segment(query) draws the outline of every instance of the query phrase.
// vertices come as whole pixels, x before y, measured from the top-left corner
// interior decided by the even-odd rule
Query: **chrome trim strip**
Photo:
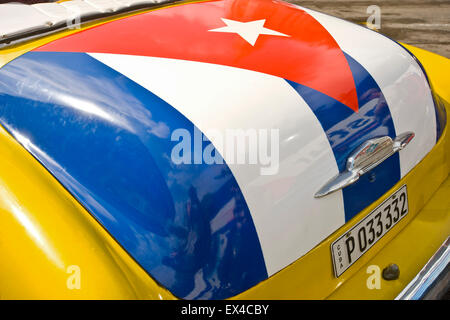
[[[368,140],[361,145],[354,151],[350,155],[347,160],[346,166],[346,170],[335,177],[328,182],[315,194],[315,198],[320,198],[336,191],[344,188],[356,182],[360,177],[380,164],[385,160],[397,152],[405,148],[414,137],[416,135],[412,132],[405,132],[396,137],[394,140],[389,136],[385,136]]]
[[[450,267],[449,265],[450,261],[450,250],[449,246],[450,242],[450,236],[446,240],[418,274],[394,300],[413,300],[437,298],[441,294],[445,294],[449,287],[449,276],[448,278]],[[430,291],[437,288],[438,292],[435,292],[433,296],[430,296]]]
[[[164,4],[179,2],[179,0],[72,0],[59,3],[42,3],[31,5],[16,3],[12,3],[0,4],[0,49],[46,35],[68,29],[80,28],[80,24],[115,15],[158,6]],[[20,19],[16,18],[20,14]]]

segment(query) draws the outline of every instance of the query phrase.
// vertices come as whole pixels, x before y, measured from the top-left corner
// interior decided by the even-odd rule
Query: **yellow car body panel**
[[[0,237],[0,253],[5,263],[0,263],[0,299],[175,299],[173,295],[154,281],[86,210],[62,187],[60,183],[9,134],[0,127],[0,148],[2,156],[0,170],[0,223],[2,230]],[[436,146],[417,166],[383,197],[374,203],[304,256],[273,276],[234,298],[239,299],[358,299],[392,299],[407,285],[450,233],[450,134],[446,129]],[[409,214],[403,219],[340,277],[334,277],[330,248],[331,243],[357,223],[403,184],[408,186],[409,202]],[[448,59],[411,46],[406,46],[424,65],[435,93],[443,99],[450,115],[450,64]],[[17,57],[48,42],[111,20],[123,18],[126,14],[84,25],[81,29],[64,31],[29,42],[0,50],[0,67]],[[382,281],[380,289],[369,289],[366,283],[369,276],[367,266],[376,265],[382,269],[390,263],[397,263],[400,268],[400,279],[393,281]]]

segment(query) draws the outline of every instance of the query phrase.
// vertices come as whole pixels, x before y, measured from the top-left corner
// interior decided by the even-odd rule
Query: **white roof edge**
[[[174,2],[178,0],[72,0],[59,3],[40,3],[31,5],[16,3],[12,3],[0,4],[0,48],[19,43],[65,29],[72,29],[81,23],[116,14],[146,8],[150,8],[162,4]]]

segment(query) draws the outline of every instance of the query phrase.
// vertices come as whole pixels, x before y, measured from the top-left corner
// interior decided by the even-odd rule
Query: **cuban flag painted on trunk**
[[[22,56],[0,69],[0,121],[89,211],[151,276],[178,297],[192,299],[219,299],[232,297],[252,287],[300,258],[366,207],[386,193],[430,151],[436,140],[436,119],[427,115],[435,111],[425,76],[413,58],[398,45],[374,32],[318,13],[281,2],[265,0],[218,0],[187,4],[146,12],[91,28],[52,42]],[[174,165],[169,158],[173,144],[169,132],[181,127],[192,133],[232,129],[279,129],[279,171],[273,175],[262,175],[254,166],[243,164],[216,164]],[[394,155],[355,184],[321,199],[314,198],[315,192],[332,177],[343,171],[347,156],[367,139],[386,135],[392,138],[405,131],[414,131],[417,135],[405,153]],[[387,55],[396,69],[385,71]]]

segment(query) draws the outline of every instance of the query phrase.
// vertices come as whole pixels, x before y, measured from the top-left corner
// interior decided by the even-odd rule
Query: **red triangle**
[[[280,77],[305,85],[328,95],[358,112],[358,99],[352,72],[342,51],[328,31],[317,21],[303,10],[283,2],[268,0],[219,0],[215,1],[186,4],[149,12],[107,23],[60,39],[36,49],[38,51],[56,51],[127,54],[170,58],[213,63],[261,72]],[[233,33],[209,32],[209,30],[226,26],[221,18],[244,22],[266,19],[264,27],[291,36],[287,37],[268,35],[260,35],[254,47],[237,34]]]

